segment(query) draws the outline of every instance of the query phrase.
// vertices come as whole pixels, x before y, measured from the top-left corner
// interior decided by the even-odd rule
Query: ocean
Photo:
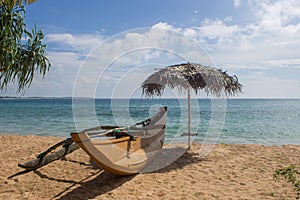
[[[0,101],[0,134],[21,134],[26,135],[31,134],[45,136],[50,136],[69,137],[69,133],[100,125],[129,125],[144,120],[156,112],[160,106],[168,106],[167,124],[166,133],[166,142],[185,142],[188,137],[180,135],[184,132],[187,132],[187,99],[146,98],[148,99],[94,99],[80,98],[72,100],[71,98],[3,98]],[[300,99],[212,99],[192,99],[191,104],[191,117],[192,115],[191,125],[192,131],[198,135],[193,138],[194,142],[232,143],[247,144],[281,145],[290,144],[295,144],[300,145]]]

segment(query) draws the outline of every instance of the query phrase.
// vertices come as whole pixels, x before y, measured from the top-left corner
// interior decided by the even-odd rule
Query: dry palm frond
[[[241,91],[242,86],[239,82],[236,76],[231,76],[225,71],[211,67],[193,63],[185,63],[171,66],[160,69],[148,77],[142,84],[143,94],[147,96],[160,96],[163,94],[165,87],[169,87],[171,89],[177,88],[181,91],[190,88],[194,90],[196,94],[202,89],[203,89],[209,94],[220,96],[225,93],[227,95],[234,95]]]

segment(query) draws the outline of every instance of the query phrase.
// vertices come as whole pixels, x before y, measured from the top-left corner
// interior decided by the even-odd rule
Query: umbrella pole
[[[191,133],[191,126],[190,128],[191,120],[191,115],[190,111],[191,113],[190,108],[190,88],[188,88],[188,148],[190,148],[191,143],[190,139]]]

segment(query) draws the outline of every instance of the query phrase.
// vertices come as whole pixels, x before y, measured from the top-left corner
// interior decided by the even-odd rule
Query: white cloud
[[[297,0],[292,0],[288,1],[282,0],[273,1],[269,0],[264,0],[258,1],[250,0],[249,2],[252,9],[253,14],[260,20],[262,24],[271,24],[275,25],[284,26],[291,24],[297,23],[298,20],[299,22],[300,14],[300,2]]]
[[[255,76],[250,76],[240,77],[244,80],[243,83],[243,88],[244,94],[241,94],[240,97],[255,98],[263,97],[266,98],[300,98],[300,93],[299,95],[300,87],[300,80],[290,80],[280,79],[275,77],[271,77],[263,75],[258,74]],[[298,90],[298,93],[294,93],[297,92]]]
[[[223,19],[205,18],[199,26],[182,28],[176,27],[164,22],[160,22],[154,25],[150,29],[131,31],[117,35],[111,38],[106,38],[98,34],[85,34],[81,35],[67,34],[50,34],[46,36],[46,40],[50,47],[48,54],[53,66],[50,72],[42,83],[34,83],[28,94],[34,93],[40,89],[37,85],[41,85],[48,89],[50,94],[57,94],[54,88],[61,88],[67,96],[71,95],[75,78],[81,65],[86,66],[86,70],[82,74],[81,80],[84,85],[80,94],[84,95],[94,93],[101,75],[105,83],[97,89],[105,90],[103,96],[107,96],[117,82],[121,83],[120,78],[129,71],[137,77],[136,82],[146,76],[145,72],[151,73],[152,70],[132,71],[136,66],[147,63],[155,63],[148,68],[181,62],[185,60],[211,65],[215,64],[225,69],[230,69],[229,73],[241,72],[240,79],[245,87],[246,96],[267,97],[285,96],[289,97],[293,95],[299,97],[299,81],[282,78],[262,73],[263,69],[284,68],[291,68],[300,69],[299,51],[300,47],[300,1],[296,0],[287,1],[283,0],[274,1],[270,0],[255,1],[249,0],[249,5],[255,18],[251,24],[242,25],[234,24],[233,16],[228,16]],[[256,76],[250,76],[245,69],[256,69]],[[209,57],[204,52],[199,56],[199,45],[207,50]],[[239,7],[242,1],[234,0],[234,6]],[[137,82],[134,87],[131,83],[127,85],[134,89],[141,82]],[[272,85],[276,85],[276,90],[281,92],[273,92]],[[259,87],[264,81],[268,82],[263,87]],[[88,55],[88,59],[83,63],[83,59]],[[133,80],[132,76],[127,76],[129,80]],[[93,50],[92,54],[88,54]]]
[[[234,2],[234,6],[235,8],[239,7],[241,3],[240,0],[233,0]]]
[[[152,28],[162,29],[171,30],[175,31],[175,30],[179,31],[181,29],[176,29],[171,25],[168,24],[164,22],[160,22],[152,26]]]
[[[232,37],[240,31],[240,28],[236,25],[231,25],[233,26],[227,25],[226,26],[225,22],[218,19],[215,20],[205,19],[202,23],[200,27],[198,27],[199,31],[200,31],[199,34],[203,37],[205,37],[209,39],[217,39],[230,38]]]
[[[60,44],[59,46],[60,50],[63,49],[74,50],[72,51],[88,52],[93,49],[96,45],[103,41],[104,37],[98,34],[84,34],[80,35],[64,34],[50,34],[46,35],[46,42],[49,43],[53,43]]]
[[[299,57],[298,50],[300,46],[300,1],[249,1],[253,13],[256,18],[254,23],[243,26],[227,24],[231,21],[216,19],[215,20],[209,19],[204,20],[200,26],[192,29],[199,31],[194,32],[193,35],[198,40],[201,45],[208,46],[210,50],[209,52],[217,64],[224,65],[238,65],[252,67],[254,66],[264,68],[267,61],[272,63],[272,60],[285,60],[285,63],[292,63],[292,66],[300,66],[298,59]],[[288,62],[289,59],[293,60],[292,62]],[[290,65],[286,65],[288,68]]]
[[[300,58],[296,58],[298,59],[279,59],[275,60],[277,59],[266,61],[264,62],[266,66],[268,66],[273,68],[278,67],[282,67],[280,68],[284,67],[300,69]]]
[[[209,59],[201,48],[191,39],[177,32],[171,31],[172,27],[164,23],[160,23],[151,28],[134,30],[122,33],[113,37],[109,38],[94,49],[81,67],[76,82],[76,96],[83,93],[87,96],[95,95],[98,85],[98,81],[106,80],[101,85],[101,89],[110,92],[114,86],[121,79],[123,74],[129,72],[134,73],[133,69],[137,66],[152,63],[151,69],[167,65],[171,63],[174,64],[178,62],[193,61],[201,58],[201,60],[209,62]],[[142,81],[135,83],[136,87],[140,85]],[[146,74],[142,74],[142,77],[146,78]]]

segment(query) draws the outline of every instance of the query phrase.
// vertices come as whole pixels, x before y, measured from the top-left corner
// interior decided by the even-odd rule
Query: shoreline
[[[229,145],[259,145],[269,147],[276,146],[280,147],[281,146],[288,146],[290,145],[295,146],[299,146],[300,148],[300,143],[298,144],[291,143],[283,144],[272,144],[254,143],[244,143],[230,142],[226,142],[218,141],[217,143],[213,144],[199,142],[199,139],[193,139],[195,140],[191,143],[193,144],[200,145],[222,145],[220,144]],[[0,133],[0,137],[3,136],[18,136],[22,137],[23,136],[28,137],[26,136],[33,137],[46,137],[55,138],[63,140],[69,137],[65,137],[53,135],[47,135],[39,134],[41,135],[35,134],[28,134],[10,133]],[[177,144],[183,145],[187,145],[187,142],[181,142]],[[168,143],[167,144],[165,140],[165,145],[169,144]],[[187,138],[186,135],[185,137]],[[170,144],[172,144],[171,142]]]
[[[183,154],[178,160],[166,167],[157,171],[129,176],[118,176],[107,173],[96,166],[81,149],[66,156],[66,160],[56,161],[35,171],[8,179],[7,177],[20,171],[17,164],[36,157],[38,153],[44,150],[62,139],[58,137],[50,136],[0,134],[1,143],[0,150],[2,170],[0,172],[0,199],[86,199],[181,199],[295,199],[293,188],[283,178],[276,182],[273,178],[274,170],[293,164],[299,164],[300,145],[267,146],[256,144],[216,144],[208,155],[204,158],[198,158],[198,150],[202,145],[193,143],[192,149]]]

